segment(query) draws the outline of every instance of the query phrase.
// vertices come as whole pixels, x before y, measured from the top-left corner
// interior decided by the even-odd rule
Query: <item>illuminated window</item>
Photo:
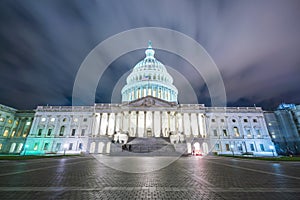
[[[35,143],[34,146],[33,150],[36,150],[34,151],[38,150],[38,143]]]
[[[277,137],[275,135],[271,135],[273,136],[271,137],[275,139]]]
[[[46,118],[44,117],[40,120],[43,122],[47,121],[46,120]]]
[[[0,122],[3,122],[4,120],[4,118],[2,116],[0,119]]]
[[[226,129],[223,129],[223,134],[226,138],[228,136],[227,131]]]
[[[261,135],[260,130],[258,129],[256,129],[256,133],[259,138]]]
[[[0,143],[0,150],[2,150],[2,143]]]
[[[12,124],[12,120],[10,118],[8,121],[9,124]]]
[[[237,127],[232,128],[234,129],[234,133],[236,137],[239,137],[240,135],[239,131]]]
[[[26,124],[28,127],[31,123],[32,122],[26,122]]]
[[[247,132],[247,136],[250,137],[251,137],[251,133],[250,129],[247,129],[246,132]]]
[[[76,122],[78,121],[78,118],[74,118],[73,121]]]
[[[56,121],[55,120],[54,116],[53,119],[52,117],[50,121],[52,122]]]
[[[14,129],[11,135],[11,137],[14,137],[15,133],[15,131]]]
[[[3,134],[3,137],[7,137],[9,132],[10,131],[6,129]]]
[[[61,126],[59,134],[59,136],[63,136],[64,135],[65,127],[66,126]]]
[[[269,126],[272,126],[272,123],[268,123]]]
[[[17,126],[19,122],[17,121],[15,123]]]

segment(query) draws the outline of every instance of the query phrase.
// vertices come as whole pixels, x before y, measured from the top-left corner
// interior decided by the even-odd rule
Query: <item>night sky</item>
[[[229,0],[225,1],[170,1],[154,0],[150,1],[112,0],[108,1],[84,0],[73,1],[69,0],[0,0],[0,103],[19,109],[34,109],[38,105],[72,105],[72,90],[77,71],[88,53],[102,41],[120,32],[139,27],[161,27],[175,30],[190,36],[204,47],[219,68],[224,82],[227,96],[228,106],[261,106],[265,109],[275,109],[280,102],[300,104],[300,1],[282,0],[233,1]],[[122,56],[113,62],[105,72],[99,83],[96,95],[96,102],[110,103],[113,88],[123,74],[127,72],[140,60],[145,56],[143,50],[137,50]],[[197,95],[199,103],[204,103],[209,106],[210,100],[205,84],[199,74],[195,73],[192,66],[184,60],[168,52],[157,50],[156,57],[165,64],[179,71],[190,83]]]

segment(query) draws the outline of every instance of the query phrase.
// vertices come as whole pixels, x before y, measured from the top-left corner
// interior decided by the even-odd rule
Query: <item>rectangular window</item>
[[[79,143],[79,149],[82,150],[82,145],[83,147],[82,143]]]
[[[238,151],[242,151],[242,145],[240,144],[237,145]]]
[[[260,144],[260,147],[261,151],[265,151],[264,145],[262,144]]]
[[[226,129],[223,129],[223,134],[226,138],[228,136],[227,131]]]
[[[215,150],[218,150],[216,151],[220,150],[220,146],[217,142],[217,144],[215,144]]]
[[[215,119],[210,120],[213,122],[215,122]]]
[[[85,134],[85,129],[82,129],[81,134],[81,136],[84,136]]]
[[[253,151],[254,151],[254,144],[250,144],[250,150]]]
[[[239,131],[237,127],[234,127],[234,133],[236,137],[239,137],[240,136]]]
[[[38,150],[38,143],[35,143],[34,146],[33,150],[36,150],[34,151]]]
[[[48,136],[50,136],[52,132],[52,129],[48,129],[47,137]]]
[[[71,136],[75,136],[76,130],[77,129],[72,129],[72,131]]]
[[[84,118],[83,121],[86,122],[87,122],[87,118]]]
[[[3,137],[7,137],[9,132],[10,131],[6,129],[3,134]]]
[[[247,134],[247,137],[250,138],[251,138],[251,133],[250,129],[248,129],[246,130]]]
[[[248,122],[248,119],[246,119],[242,120],[246,123]]]
[[[42,130],[44,129],[39,129],[38,132],[38,136],[41,136],[42,134]]]
[[[259,137],[261,134],[259,129],[257,129],[256,132]]]
[[[45,143],[44,145],[44,149],[42,150],[48,150],[49,143]]]
[[[221,122],[224,122],[224,119],[221,119]]]
[[[70,143],[69,145],[69,149],[67,150],[72,150],[73,144],[74,143]]]
[[[13,138],[15,134],[15,129],[13,129],[11,136],[11,138]]]
[[[214,136],[215,136],[219,135],[217,134],[217,130],[215,129],[213,130]]]
[[[230,147],[229,144],[226,144],[226,151],[230,151]]]
[[[0,143],[0,150],[2,150],[2,143]]]
[[[61,143],[57,143],[56,146],[56,151],[60,151],[61,145]]]

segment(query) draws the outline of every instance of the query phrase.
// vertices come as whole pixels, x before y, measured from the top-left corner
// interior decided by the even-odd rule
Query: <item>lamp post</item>
[[[65,156],[68,145],[69,144],[64,144],[64,156]]]
[[[232,152],[233,158],[234,156],[234,145],[230,145]]]
[[[271,150],[274,158],[274,147],[275,146],[271,145],[269,147]]]

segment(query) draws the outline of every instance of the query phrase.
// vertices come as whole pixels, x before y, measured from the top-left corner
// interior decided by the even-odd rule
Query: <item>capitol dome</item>
[[[126,85],[123,87],[121,92],[122,96],[122,102],[128,102],[136,100],[144,97],[149,96],[155,97],[169,102],[177,102],[177,98],[178,92],[177,88],[173,84],[173,79],[166,69],[164,65],[154,57],[155,52],[152,46],[151,41],[149,41],[149,45],[145,52],[146,56],[144,59],[137,63],[130,74],[126,80]]]

